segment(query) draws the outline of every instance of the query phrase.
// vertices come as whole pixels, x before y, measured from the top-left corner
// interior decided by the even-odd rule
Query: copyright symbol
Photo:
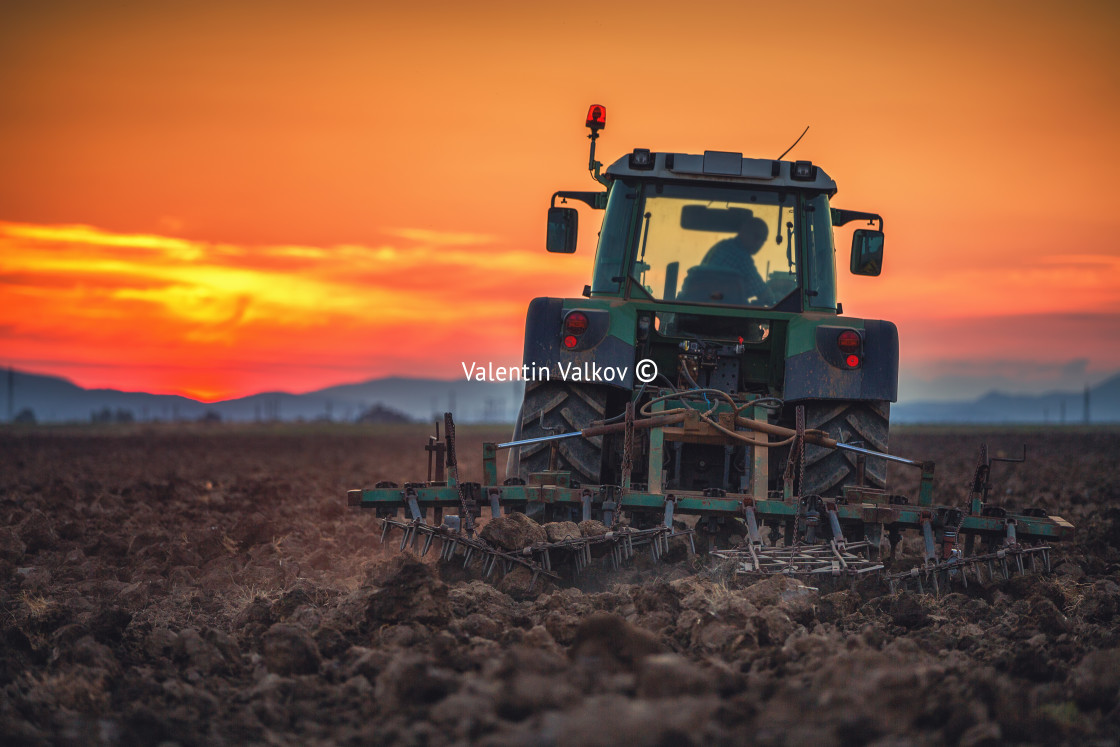
[[[659,372],[656,363],[649,359],[643,359],[637,363],[635,370],[635,375],[638,380],[643,383],[648,383],[652,381],[657,377]]]

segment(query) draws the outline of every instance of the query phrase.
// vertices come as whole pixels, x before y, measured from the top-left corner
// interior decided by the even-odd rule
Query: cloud
[[[110,232],[88,226],[46,226],[0,222],[0,344],[18,360],[72,360],[91,366],[111,359],[122,370],[171,371],[179,364],[182,378],[164,388],[209,395],[221,388],[212,376],[195,391],[187,379],[198,376],[199,360],[212,370],[259,370],[270,366],[292,370],[296,358],[325,372],[353,366],[356,360],[364,361],[370,375],[412,372],[421,375],[453,375],[459,358],[495,351],[502,360],[519,355],[526,306],[534,295],[569,295],[584,282],[587,264],[561,257],[543,277],[537,253],[469,244],[485,237],[465,233],[432,232],[444,245],[249,246]]]
[[[499,238],[493,235],[462,232],[439,231],[421,228],[387,228],[382,231],[388,235],[426,244],[440,246],[458,246],[491,244],[499,242]]]

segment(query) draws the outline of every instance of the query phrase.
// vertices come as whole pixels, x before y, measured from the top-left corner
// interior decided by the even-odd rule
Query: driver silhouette
[[[740,225],[736,235],[719,241],[706,253],[699,266],[703,268],[726,270],[737,275],[742,284],[746,302],[757,298],[757,303],[769,306],[775,302],[772,292],[755,265],[753,258],[764,245],[769,233],[768,225],[761,219],[756,217],[749,211],[745,211],[746,215]]]

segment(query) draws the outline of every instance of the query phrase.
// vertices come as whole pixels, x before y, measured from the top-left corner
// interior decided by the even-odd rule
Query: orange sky
[[[1113,179],[1120,161],[1118,13],[1109,3],[778,4],[574,3],[538,8],[521,3],[410,3],[382,9],[370,3],[209,2],[104,5],[76,2],[5,4],[0,28],[0,364],[69,377],[82,385],[178,392],[213,399],[271,389],[300,391],[382,375],[457,376],[460,360],[518,361],[525,305],[535,295],[575,296],[590,276],[594,231],[586,214],[579,253],[565,258],[543,252],[544,212],[554,189],[590,188],[582,116],[592,101],[610,109],[599,157],[607,162],[636,146],[675,151],[731,150],[776,157],[810,124],[794,156],[820,162],[841,185],[837,206],[883,213],[888,235],[886,269],[880,279],[841,277],[841,298],[849,314],[895,320],[902,338],[903,397],[971,395],[995,384],[1026,390],[1096,381],[1120,368],[1120,222]]]

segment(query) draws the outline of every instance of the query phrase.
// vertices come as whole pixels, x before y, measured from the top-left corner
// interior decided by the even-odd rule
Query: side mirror
[[[555,253],[572,253],[576,251],[578,228],[578,213],[575,208],[567,207],[550,207],[548,211],[546,246],[547,251]]]
[[[850,269],[854,275],[877,276],[881,274],[884,249],[884,234],[880,231],[861,229],[856,229],[853,236]]]

